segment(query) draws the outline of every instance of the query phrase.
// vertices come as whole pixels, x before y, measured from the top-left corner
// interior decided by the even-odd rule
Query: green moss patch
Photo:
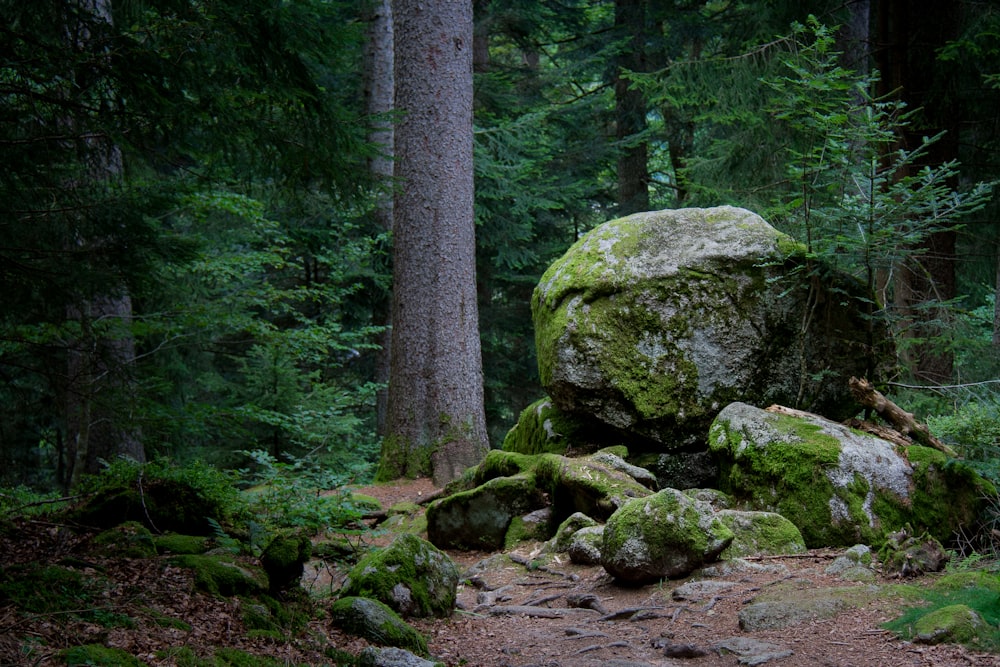
[[[147,663],[141,661],[122,650],[117,648],[110,648],[97,644],[89,644],[65,649],[60,655],[68,667],[146,667]]]
[[[361,597],[348,596],[339,599],[331,607],[330,612],[331,620],[345,631],[381,645],[402,648],[423,656],[428,655],[428,647],[424,637],[401,619],[390,607],[378,601]]]
[[[937,643],[942,641],[964,644],[976,649],[1000,653],[1000,578],[995,574],[980,573],[976,574],[961,573],[943,577],[930,588],[924,585],[908,587],[921,603],[908,609],[898,618],[882,626],[907,640]],[[974,618],[980,619],[982,623],[977,623]]]
[[[210,593],[223,596],[252,595],[266,592],[269,586],[265,573],[257,568],[234,562],[231,556],[221,555],[181,555],[170,559],[173,564],[194,570],[195,576],[195,583],[197,587]]]

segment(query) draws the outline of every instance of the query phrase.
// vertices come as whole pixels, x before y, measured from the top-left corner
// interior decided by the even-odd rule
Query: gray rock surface
[[[714,421],[709,434],[710,447],[721,463],[720,489],[732,496],[737,504],[755,510],[775,512],[792,521],[801,532],[808,548],[884,543],[888,535],[907,524],[927,526],[934,536],[944,541],[961,526],[975,520],[989,485],[970,468],[948,459],[939,451],[913,445],[901,452],[889,442],[815,415],[796,416],[765,411],[744,403],[726,405]]]
[[[643,212],[606,223],[588,233],[546,271],[535,291],[532,303],[541,382],[557,407],[567,416],[580,415],[658,443],[663,451],[701,444],[712,418],[729,402],[806,404],[816,411],[842,418],[856,411],[845,381],[849,376],[867,374],[865,350],[871,323],[861,317],[859,284],[849,277],[832,274],[817,282],[820,293],[808,302],[807,273],[794,271],[803,264],[803,247],[748,210],[730,207]],[[803,316],[818,303],[823,304],[813,318]],[[887,340],[876,331],[877,346]]]

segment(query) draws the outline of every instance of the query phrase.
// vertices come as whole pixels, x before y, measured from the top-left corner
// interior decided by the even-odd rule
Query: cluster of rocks
[[[895,360],[889,332],[868,313],[872,298],[858,281],[807,258],[805,248],[749,211],[730,207],[642,213],[606,223],[589,232],[543,274],[532,301],[540,377],[548,396],[525,409],[499,449],[453,484],[426,510],[428,540],[441,549],[501,550],[528,539],[544,543],[542,552],[565,553],[577,563],[599,564],[620,583],[635,585],[684,576],[712,561],[750,555],[796,553],[807,548],[887,543],[906,526],[925,531],[926,544],[936,543],[977,518],[983,498],[995,492],[985,480],[935,449],[913,446],[901,452],[895,445],[837,423],[859,412],[846,381],[854,375],[877,381]],[[401,612],[419,596],[384,582],[365,590]],[[857,553],[838,565],[863,578],[865,554]],[[761,409],[774,403],[800,409],[791,413]],[[397,570],[373,566],[380,579]]]

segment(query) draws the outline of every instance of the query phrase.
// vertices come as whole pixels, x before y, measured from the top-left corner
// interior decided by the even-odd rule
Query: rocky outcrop
[[[957,529],[975,520],[983,498],[995,492],[990,484],[960,462],[950,461],[939,451],[914,445],[899,453],[891,443],[817,416],[794,416],[769,412],[741,403],[733,403],[721,411],[711,428],[710,446],[722,465],[721,489],[733,496],[737,503],[758,510],[777,512],[792,521],[800,530],[808,547],[847,546],[859,543],[882,544],[890,533],[908,524],[944,541]]]
[[[429,543],[411,534],[399,534],[387,548],[369,553],[352,568],[341,591],[341,595],[370,598],[382,602],[401,615],[411,617],[446,617],[451,614],[455,606],[459,572],[453,561],[445,554]]]
[[[622,583],[637,585],[684,576],[717,557],[733,541],[733,534],[715,515],[709,505],[692,500],[680,491],[673,489],[665,489],[653,495],[630,501],[611,516],[604,527],[601,551],[601,563],[606,571]]]
[[[427,510],[428,539],[440,548],[497,550],[524,536],[536,539],[551,536],[560,522],[577,511],[595,520],[604,520],[628,500],[648,495],[652,492],[628,473],[637,474],[650,484],[649,474],[625,463],[618,453],[603,451],[587,457],[573,458],[551,454],[527,455],[495,450],[468,475],[467,489],[456,491],[432,503]],[[549,507],[545,524],[532,523],[533,512]]]
[[[541,381],[555,405],[566,418],[590,420],[631,436],[629,446],[645,440],[655,449],[704,451],[707,428],[720,409],[731,402],[797,405],[840,419],[856,411],[845,381],[852,375],[871,375],[873,358],[886,346],[884,334],[863,317],[861,285],[849,277],[831,273],[821,278],[803,269],[803,247],[747,210],[729,207],[639,213],[601,225],[588,233],[546,271],[534,293],[532,304]]]

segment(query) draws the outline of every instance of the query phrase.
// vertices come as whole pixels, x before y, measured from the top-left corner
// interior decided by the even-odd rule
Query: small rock
[[[751,666],[760,665],[772,660],[784,658],[793,655],[793,651],[774,644],[745,637],[732,637],[713,644],[712,648],[722,655],[728,652],[737,655],[739,664]]]
[[[702,657],[708,654],[708,651],[695,645],[689,644],[668,644],[664,649],[664,655],[669,658],[690,659]]]
[[[424,659],[405,650],[391,647],[385,648],[367,647],[359,654],[359,666],[364,667],[434,667],[441,664]]]

